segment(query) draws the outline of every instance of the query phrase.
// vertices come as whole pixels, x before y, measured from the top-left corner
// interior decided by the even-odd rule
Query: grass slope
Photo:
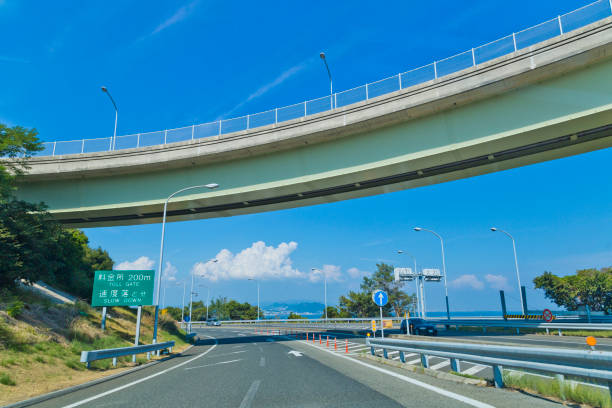
[[[101,318],[99,311],[82,302],[71,305],[57,305],[38,295],[26,290],[18,290],[12,293],[0,292],[0,405],[17,401],[109,375],[134,366],[129,356],[118,359],[117,368],[113,368],[111,359],[93,362],[90,370],[86,369],[80,361],[80,351],[129,346],[134,344],[136,311],[128,308],[109,308],[106,332],[100,329]],[[175,340],[176,344],[175,350],[180,351],[188,346],[183,333],[169,317],[161,316],[160,321],[159,341]],[[140,343],[145,344],[152,342],[153,307],[144,307],[142,317]],[[146,363],[146,355],[138,355],[136,365]]]

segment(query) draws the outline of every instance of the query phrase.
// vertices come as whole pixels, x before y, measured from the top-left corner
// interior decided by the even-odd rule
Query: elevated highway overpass
[[[31,201],[44,201],[57,219],[70,226],[85,227],[140,224],[160,222],[163,203],[169,194],[183,187],[214,182],[221,186],[215,191],[198,191],[174,198],[168,208],[168,219],[174,221],[229,216],[325,203],[418,187],[489,173],[609,147],[612,140],[612,16],[587,26],[443,77],[329,111],[263,127],[165,145],[103,152],[31,158],[29,173],[19,180],[19,198]]]

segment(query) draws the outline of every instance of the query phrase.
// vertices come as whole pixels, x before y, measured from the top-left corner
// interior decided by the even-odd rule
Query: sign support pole
[[[138,306],[137,313],[136,331],[135,336],[135,346],[139,345],[140,330],[141,322],[141,318],[142,306]],[[132,355],[132,362],[135,363],[136,361],[136,354]]]
[[[383,316],[382,307],[379,307],[380,311],[381,330],[381,338],[384,338],[384,331]]]
[[[104,331],[106,326],[106,319],[107,311],[107,307],[103,307],[102,310],[101,327],[102,331]]]

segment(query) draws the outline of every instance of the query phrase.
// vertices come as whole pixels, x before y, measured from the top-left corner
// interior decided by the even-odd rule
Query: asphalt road
[[[36,407],[170,407],[174,408],[185,407],[366,407],[499,407],[529,406],[533,408],[559,406],[550,401],[507,390],[499,390],[489,387],[478,387],[441,380],[360,359],[352,353],[346,354],[340,346],[337,352],[331,347],[280,336],[256,335],[251,330],[220,327],[199,330],[201,337],[206,339],[180,356],[130,374],[34,405]]]

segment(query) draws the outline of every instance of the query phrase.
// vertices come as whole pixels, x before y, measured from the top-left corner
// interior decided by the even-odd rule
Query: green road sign
[[[153,304],[153,297],[155,277],[155,272],[152,270],[114,270],[110,271],[95,271],[92,299],[92,306],[140,306]]]

